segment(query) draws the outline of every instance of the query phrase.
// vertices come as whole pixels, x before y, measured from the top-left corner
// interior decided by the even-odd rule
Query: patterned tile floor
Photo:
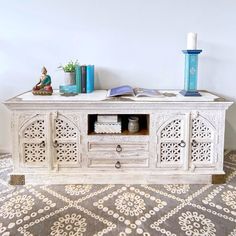
[[[8,176],[12,168],[11,157],[7,154],[0,156],[0,235],[22,235],[45,236],[49,235],[56,236],[80,236],[84,235],[91,236],[113,235],[118,236],[140,235],[147,236],[157,236],[161,235],[168,236],[180,236],[184,235],[191,236],[236,236],[236,151],[231,151],[226,153],[224,166],[227,174],[227,180],[226,184],[216,185],[51,185],[29,186],[12,186],[8,185]]]

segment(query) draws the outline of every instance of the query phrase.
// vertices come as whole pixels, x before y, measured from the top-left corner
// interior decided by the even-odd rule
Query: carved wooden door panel
[[[80,152],[81,154],[80,145],[80,133],[77,122],[70,119],[70,117],[59,114],[55,115],[57,116],[53,116],[53,121],[52,134],[54,154],[53,163],[53,167],[55,168],[66,167],[80,167],[81,161]]]
[[[217,161],[217,153],[215,149],[216,147],[217,138],[216,131],[215,127],[204,117],[201,114],[191,115],[190,130],[190,168],[195,169],[193,168],[200,167],[214,167]]]
[[[166,117],[166,119],[162,124],[158,130],[157,137],[157,167],[162,167],[178,169],[179,168],[184,168],[185,161],[186,157],[186,142],[187,144],[186,137],[186,119],[185,115],[176,115],[170,118]]]
[[[46,121],[47,123],[46,115],[35,115],[25,121],[22,125],[19,130],[19,134],[20,138],[19,137],[20,151],[20,165],[23,167],[31,166],[34,167],[46,167],[48,163],[47,160],[47,145],[48,147],[47,138],[47,126]],[[30,115],[26,115],[27,118]]]

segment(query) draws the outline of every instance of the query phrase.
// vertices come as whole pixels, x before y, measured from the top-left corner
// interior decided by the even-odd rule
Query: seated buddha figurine
[[[40,78],[40,80],[33,88],[32,93],[35,95],[52,95],[53,91],[53,90],[51,86],[51,78],[48,74],[47,76],[47,71],[45,67],[43,67],[42,70],[42,74]]]

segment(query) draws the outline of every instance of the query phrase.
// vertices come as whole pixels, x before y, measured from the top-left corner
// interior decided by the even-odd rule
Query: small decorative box
[[[106,123],[96,121],[94,124],[94,129],[95,133],[102,133],[106,134],[106,133],[108,134],[121,133],[121,123],[120,121],[116,122],[108,122],[110,123],[106,122]]]
[[[59,88],[60,94],[65,95],[74,95],[78,94],[77,87],[76,85],[60,85]]]
[[[118,122],[118,115],[97,115],[97,121],[103,123],[107,123],[107,122],[109,123],[114,122]]]

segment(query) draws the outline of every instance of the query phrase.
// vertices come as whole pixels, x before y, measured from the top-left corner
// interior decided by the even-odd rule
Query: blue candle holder
[[[201,96],[201,95],[197,90],[197,85],[198,67],[198,54],[199,54],[203,51],[201,50],[185,50],[181,51],[185,54],[185,73],[184,90],[181,90],[180,93],[184,96]]]

